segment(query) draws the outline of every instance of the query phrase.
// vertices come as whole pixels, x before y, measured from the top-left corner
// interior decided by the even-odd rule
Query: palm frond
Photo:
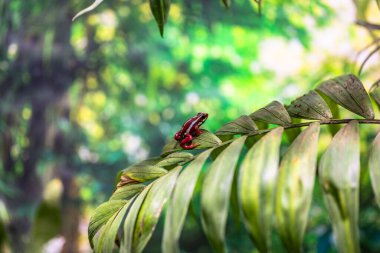
[[[128,253],[142,252],[153,233],[166,201],[169,201],[164,227],[162,251],[166,253],[180,253],[179,239],[191,200],[197,195],[201,198],[200,216],[203,230],[215,252],[228,252],[229,246],[226,241],[226,224],[232,191],[236,192],[241,219],[254,244],[260,252],[271,252],[273,229],[277,232],[287,252],[302,252],[314,185],[317,177],[321,186],[339,252],[360,252],[358,232],[359,192],[360,157],[359,124],[380,124],[380,119],[374,119],[374,111],[370,99],[361,82],[356,76],[350,74],[337,77],[323,82],[314,90],[285,106],[275,101],[247,116],[244,115],[224,125],[214,134],[205,130],[194,141],[198,145],[195,150],[183,151],[175,140],[171,140],[162,150],[161,157],[152,158],[128,167],[119,174],[116,190],[107,202],[98,207],[91,219],[89,229],[89,239],[95,252],[111,252],[115,239],[120,240],[120,251]],[[380,132],[373,142],[369,155],[369,166],[373,189],[378,204],[380,207]],[[325,125],[335,126],[339,124],[347,124],[342,129],[336,128],[330,130],[334,137],[317,165],[317,149],[320,129]],[[290,145],[282,156],[280,150],[283,132],[292,131],[298,135],[291,138]],[[339,119],[339,105],[353,113],[353,119]],[[380,106],[379,85],[375,82],[370,93],[376,103]],[[278,125],[279,127],[260,129],[256,126]],[[201,186],[200,192],[195,192],[196,183]],[[200,177],[202,168],[206,171],[205,177]]]

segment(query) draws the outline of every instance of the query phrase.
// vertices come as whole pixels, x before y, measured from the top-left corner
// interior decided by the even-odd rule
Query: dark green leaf
[[[224,135],[245,134],[249,134],[257,132],[258,128],[254,122],[249,116],[245,115],[241,116],[235,120],[226,124],[219,129],[216,133],[218,135]]]
[[[250,117],[254,120],[262,121],[271,124],[275,124],[279,125],[286,126],[291,124],[291,119],[288,113],[284,107],[281,103],[277,101],[272,102],[266,106],[251,114]]]
[[[212,149],[209,149],[198,156],[185,168],[178,178],[173,194],[171,201],[169,203],[166,215],[165,223],[163,240],[162,245],[162,252],[171,253],[179,253],[180,251],[178,244],[179,237],[183,227],[188,209],[193,193],[195,185],[202,167],[212,151]]]
[[[169,0],[149,0],[150,6],[150,8],[158,26],[159,28],[160,34],[163,38],[164,29],[164,26],[167,20],[169,12],[171,1]]]
[[[179,166],[172,170],[166,175],[158,179],[152,183],[152,188],[148,193],[140,209],[136,222],[133,238],[132,248],[132,252],[137,253],[141,253],[145,247],[154,231],[158,221],[160,215],[163,208],[173,189],[177,179],[177,176],[182,168],[183,167]]]
[[[120,187],[118,187],[111,197],[110,200],[128,200],[138,193],[139,193],[143,190],[145,186],[142,184],[135,183],[131,183]]]
[[[201,220],[203,229],[212,246],[216,252],[226,252],[225,237],[225,232],[231,188],[235,168],[241,151],[247,136],[243,136],[231,143],[216,159],[211,165],[207,174],[204,180],[201,195]]]
[[[319,179],[324,192],[324,199],[327,204],[328,210],[332,224],[338,251],[341,253],[356,253],[360,252],[359,241],[358,216],[359,199],[360,153],[359,130],[357,121],[351,121],[335,135],[330,145],[321,158],[319,166]]]
[[[231,3],[230,0],[222,0],[223,3],[226,8],[229,8]]]
[[[377,203],[380,208],[380,132],[379,132],[376,137],[372,145],[372,147],[370,151],[369,160],[369,167],[372,186],[372,187],[374,191]]]
[[[380,108],[380,80],[376,82],[372,85],[372,86],[370,90],[370,94]]]
[[[356,76],[350,74],[348,75],[343,75],[333,79],[324,82],[319,85],[316,90],[321,92],[332,99],[338,104],[353,112],[366,118],[374,119],[374,112],[368,95],[364,88],[363,84],[361,82]]]
[[[95,0],[93,4],[92,4],[88,7],[82,10],[78,13],[76,14],[72,20],[73,21],[80,16],[86,13],[91,11],[96,8],[99,4],[103,2],[103,0]]]
[[[139,182],[143,182],[160,177],[166,174],[168,171],[158,166],[152,165],[142,165],[138,164],[136,165],[131,167],[122,174],[134,180]]]
[[[298,118],[324,120],[332,118],[332,114],[328,106],[319,94],[314,91],[310,91],[310,92],[300,97],[295,100],[286,108],[290,115],[290,116]]]
[[[93,248],[94,244],[93,239],[95,235],[103,225],[105,225],[111,217],[121,209],[127,202],[126,200],[111,200],[102,204],[96,208],[93,215],[91,216],[88,229],[88,234],[91,247]]]
[[[245,226],[252,237],[255,245],[261,253],[270,252],[271,236],[271,223],[273,215],[274,195],[277,178],[279,162],[279,150],[283,128],[281,127],[270,132],[260,139],[255,145],[251,147],[242,163],[239,176],[238,192],[239,200],[243,216]]]
[[[166,157],[161,161],[157,163],[157,166],[165,167],[166,166],[171,166],[185,163],[193,159],[193,155],[191,153],[187,152],[177,152],[171,154]]]
[[[317,150],[318,139],[320,128],[319,122],[313,123],[297,137],[285,154],[281,162],[278,179],[275,210],[277,227],[280,237],[288,252],[295,253],[302,252],[302,243],[307,223],[309,209],[311,202],[315,176],[316,172]]]

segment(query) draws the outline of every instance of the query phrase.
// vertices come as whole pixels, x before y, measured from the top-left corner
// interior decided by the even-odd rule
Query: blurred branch
[[[380,24],[376,24],[372,23],[362,20],[356,20],[356,22],[355,23],[360,26],[364,27],[370,30],[380,30]]]

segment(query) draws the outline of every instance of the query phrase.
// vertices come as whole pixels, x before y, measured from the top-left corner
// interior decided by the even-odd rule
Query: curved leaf
[[[279,233],[280,237],[288,252],[295,253],[302,252],[302,243],[307,223],[308,214],[311,202],[315,176],[316,172],[317,150],[318,139],[320,128],[319,122],[313,123],[297,137],[288,150],[281,161],[278,179],[276,201],[275,206],[275,210],[277,229]]]
[[[163,36],[164,30],[164,26],[167,20],[169,12],[171,1],[169,0],[149,0],[150,6],[150,8],[154,17],[159,28],[160,34],[162,38]]]
[[[333,79],[328,80],[322,83],[318,86],[316,90],[321,92],[332,99],[338,104],[353,112],[366,118],[374,119],[374,112],[368,95],[364,88],[363,84],[361,82],[356,76],[350,74],[348,75],[343,75]]]
[[[376,82],[372,85],[372,86],[370,90],[370,94],[380,108],[380,80]]]
[[[217,136],[210,132],[204,129],[202,129],[202,134],[199,136],[194,138],[193,141],[194,144],[199,145],[193,149],[201,149],[210,148],[221,145],[223,143],[222,142]],[[183,150],[182,148],[176,140],[172,139],[171,138],[170,142],[165,145],[161,153],[161,156],[165,156],[171,153],[178,151]]]
[[[339,253],[355,253],[360,252],[359,241],[358,218],[359,194],[360,161],[359,157],[360,149],[358,121],[351,121],[335,135],[330,145],[321,158],[319,166],[319,177],[324,193],[324,198],[327,205]]]
[[[132,252],[141,253],[145,247],[153,233],[157,224],[159,218],[162,210],[172,191],[176,182],[178,174],[183,167],[179,166],[172,170],[166,175],[158,179],[152,183],[152,188],[148,193],[140,209],[136,222],[135,229],[133,235]]]
[[[94,9],[104,1],[102,0],[95,0],[93,4],[92,4],[88,7],[82,10],[73,17],[72,21],[73,21],[80,16],[84,14],[93,10]]]
[[[158,166],[154,165],[141,165],[139,164],[132,167],[125,171],[123,175],[124,175],[136,181],[140,182],[144,182],[153,179],[158,178],[166,174],[168,171]]]
[[[98,238],[95,242],[95,248],[94,252],[111,253],[115,243],[116,236],[122,220],[124,217],[132,201],[127,201],[124,206],[115,213],[108,221],[100,233],[99,237]]]
[[[201,195],[201,220],[203,229],[213,248],[217,252],[226,252],[225,237],[225,232],[231,188],[235,168],[241,151],[247,136],[243,136],[234,141],[225,149],[222,152],[211,165],[207,174],[204,180]]]
[[[152,187],[152,184],[149,184],[136,198],[132,205],[131,206],[126,218],[124,222],[123,230],[124,232],[124,237],[121,243],[120,252],[125,253],[130,253],[134,252],[133,249],[133,238],[136,222],[141,206],[145,199],[148,193]]]
[[[310,91],[310,92],[302,96],[291,102],[291,104],[286,108],[290,115],[290,116],[298,118],[309,119],[324,120],[332,118],[332,113],[330,109],[327,104],[319,94],[314,91]]]
[[[110,199],[111,200],[127,200],[131,198],[138,193],[140,193],[145,187],[143,184],[133,183],[129,184],[128,184],[121,187],[118,187],[112,195]]]
[[[218,135],[225,135],[244,134],[249,134],[257,132],[258,128],[254,122],[249,116],[244,115],[242,116],[241,116],[237,119],[222,126],[216,133]]]
[[[209,156],[213,149],[209,149],[201,154],[187,166],[184,170],[179,176],[170,202],[169,203],[167,210],[164,228],[164,232],[162,246],[162,252],[171,253],[179,253],[180,251],[178,244],[178,242],[185,220],[189,204],[190,203],[197,180],[202,167]]]
[[[96,208],[93,215],[91,216],[88,229],[88,235],[91,247],[93,248],[94,247],[94,243],[93,241],[94,237],[99,230],[103,226],[110,220],[112,216],[120,210],[127,202],[126,200],[111,200],[102,204]]]
[[[369,168],[372,186],[373,189],[375,194],[377,204],[380,208],[380,132],[379,132],[376,137],[373,143],[370,151],[369,160]]]
[[[245,226],[252,237],[256,247],[262,252],[270,252],[271,236],[271,222],[273,214],[274,198],[274,193],[278,171],[279,161],[279,150],[283,129],[281,126],[267,134],[258,141],[248,152],[242,163],[239,174],[238,195]]]
[[[288,113],[285,108],[281,103],[277,101],[273,101],[273,102],[249,115],[254,120],[262,121],[266,123],[273,124],[281,125],[282,126],[286,126],[291,124],[291,119]]]
[[[156,165],[161,167],[177,165],[178,164],[183,164],[193,159],[193,154],[192,154],[188,152],[177,152],[171,154],[166,157],[161,161],[156,164]]]

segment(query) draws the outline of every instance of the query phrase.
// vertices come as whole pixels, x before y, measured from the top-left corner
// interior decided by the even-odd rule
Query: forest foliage
[[[63,243],[63,252],[76,252],[80,249],[89,250],[87,234],[78,228],[86,227],[95,207],[107,200],[114,190],[114,177],[120,169],[142,160],[160,155],[161,149],[189,116],[201,111],[209,111],[210,117],[205,126],[211,136],[225,123],[263,107],[273,98],[288,105],[293,98],[309,90],[322,81],[346,73],[358,73],[361,64],[378,46],[376,23],[370,23],[378,17],[376,2],[367,0],[343,3],[338,7],[327,1],[284,1],[270,0],[262,2],[260,16],[255,1],[234,1],[227,10],[219,1],[172,1],[163,39],[159,35],[148,1],[104,1],[95,9],[72,22],[72,17],[90,4],[84,1],[44,0],[40,1],[0,0],[0,251],[11,249],[16,252],[40,251],[53,239]],[[360,198],[361,213],[359,221],[366,252],[376,249],[378,232],[376,225],[373,193],[370,188],[369,173],[364,168],[360,176]],[[318,224],[306,232],[304,244],[306,250],[316,249],[319,253],[334,249],[331,243],[332,233],[322,199],[315,197],[319,207],[311,207],[310,224]],[[181,247],[192,252],[209,252],[209,246],[196,217],[200,217],[199,199],[194,202],[190,217],[185,221]],[[229,246],[250,249],[252,245],[243,227],[232,223],[232,232],[225,237]],[[360,77],[368,90],[378,76],[376,57],[369,57],[361,72]],[[374,138],[374,132],[370,126],[361,131],[360,145],[367,147]],[[147,247],[150,253],[159,248],[162,228],[160,224]],[[327,141],[331,138],[323,129],[318,139]],[[347,118],[347,111],[343,110],[340,118]],[[352,13],[348,22],[343,13]],[[351,55],[361,50],[357,60]],[[113,240],[104,240],[106,244],[113,245]],[[338,132],[338,127],[328,126],[333,131]],[[376,156],[367,161],[376,161]]]

